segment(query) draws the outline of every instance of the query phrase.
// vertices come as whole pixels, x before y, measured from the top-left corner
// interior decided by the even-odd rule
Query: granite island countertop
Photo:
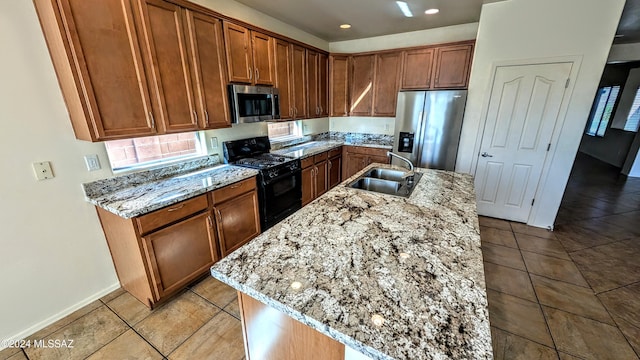
[[[196,196],[234,183],[258,175],[258,170],[223,164],[206,164],[207,166],[193,168],[189,167],[176,170],[175,173],[158,175],[132,174],[120,177],[96,181],[91,183],[83,184],[86,200],[97,206],[109,211],[126,219],[145,214]]]
[[[416,169],[424,174],[409,199],[346,188],[344,182],[214,265],[210,271],[215,278],[374,359],[492,359],[492,354],[486,292],[473,180],[470,175],[434,170]],[[383,326],[373,325],[373,315],[383,316]],[[290,286],[295,281],[303,285],[298,290]],[[374,164],[383,167],[396,168],[390,165]]]
[[[391,151],[392,147],[388,142],[365,140],[350,141],[336,140],[315,140],[271,151],[271,153],[291,157],[302,159],[345,145],[350,146],[358,146],[387,149]]]

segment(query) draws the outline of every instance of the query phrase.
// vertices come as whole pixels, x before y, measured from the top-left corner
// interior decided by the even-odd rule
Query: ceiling
[[[504,0],[405,0],[415,17],[406,18],[393,0],[235,0],[239,2],[316,36],[330,42],[364,38],[475,22],[479,21],[482,4]],[[640,42],[640,0],[627,0],[623,12],[617,32],[621,37],[616,37],[615,44]],[[424,11],[431,8],[437,8],[441,11],[435,15],[425,15]],[[345,30],[338,28],[343,23],[351,24],[352,28]]]
[[[330,42],[355,39],[427,29],[475,22],[479,21],[482,3],[496,2],[501,0],[405,0],[415,16],[410,18],[404,16],[394,0],[239,0],[235,0],[239,2],[316,36]],[[435,15],[425,15],[424,11],[431,8],[437,8],[441,11]],[[349,23],[352,27],[346,30],[340,29],[339,25]]]

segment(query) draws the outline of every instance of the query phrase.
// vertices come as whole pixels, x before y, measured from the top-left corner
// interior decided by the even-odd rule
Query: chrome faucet
[[[414,172],[414,166],[412,162],[408,159],[404,157],[389,151],[388,153],[387,151],[387,155],[390,159],[393,157],[395,157],[405,162],[409,165],[409,171],[406,172],[403,176],[403,178],[407,178],[408,182],[413,182],[415,173]]]

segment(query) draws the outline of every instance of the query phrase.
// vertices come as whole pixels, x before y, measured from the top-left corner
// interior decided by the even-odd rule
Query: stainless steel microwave
[[[234,85],[228,85],[230,106],[233,123],[248,123],[280,119],[279,93],[277,88],[262,86]]]

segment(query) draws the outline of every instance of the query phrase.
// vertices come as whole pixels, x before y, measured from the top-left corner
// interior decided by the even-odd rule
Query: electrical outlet
[[[35,162],[32,164],[37,180],[43,180],[55,178],[52,171],[50,161],[45,161],[47,162]]]
[[[99,170],[102,168],[101,167],[98,156],[96,154],[92,154],[90,155],[85,155],[84,158],[86,166],[88,171],[94,171]]]
[[[211,137],[210,140],[210,144],[212,149],[217,149],[218,147],[218,141],[217,137]]]
[[[390,125],[389,124],[385,124],[385,131],[387,131],[387,133],[390,129]]]

